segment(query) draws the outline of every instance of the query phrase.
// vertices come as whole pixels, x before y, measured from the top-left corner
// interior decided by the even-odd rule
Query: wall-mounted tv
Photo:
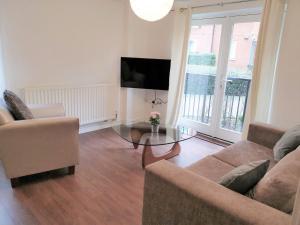
[[[134,88],[148,89],[159,90],[169,90],[169,80],[171,60],[167,59],[155,59],[141,58],[137,58],[121,57],[121,87]]]

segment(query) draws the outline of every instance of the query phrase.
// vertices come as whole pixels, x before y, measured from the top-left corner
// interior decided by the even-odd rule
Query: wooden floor
[[[133,150],[133,146],[120,138],[110,129],[80,135],[80,164],[76,169],[75,175],[63,175],[67,172],[63,170],[52,173],[48,173],[27,177],[23,179],[23,185],[15,189],[11,189],[9,181],[5,176],[3,170],[2,165],[0,165],[0,225],[23,224],[29,225],[38,224],[49,224],[54,225],[75,224],[94,225],[92,224],[107,225],[141,225],[141,220],[144,174],[144,172],[141,166],[141,149],[137,150]],[[194,138],[181,143],[182,151],[180,155],[170,160],[174,163],[182,167],[187,166],[207,155],[212,154],[222,149],[222,147]],[[161,148],[156,151],[162,151],[165,149]]]

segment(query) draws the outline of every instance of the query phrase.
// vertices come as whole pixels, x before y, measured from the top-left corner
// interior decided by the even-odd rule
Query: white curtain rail
[[[233,1],[227,2],[222,1],[217,3],[207,4],[203,5],[195,6],[184,8],[180,8],[180,10],[185,10],[189,8],[194,9],[209,7],[215,7],[217,6],[222,7],[226,5],[237,4],[241,3],[254,2],[258,2],[258,0],[241,0],[237,1]],[[172,10],[170,11],[174,11],[176,10]]]

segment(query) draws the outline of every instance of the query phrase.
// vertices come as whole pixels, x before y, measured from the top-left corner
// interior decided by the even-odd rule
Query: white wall
[[[124,44],[125,26],[124,22],[125,12],[125,2],[121,0],[53,0],[49,1],[31,0],[22,1],[14,0],[1,0],[1,10],[2,8],[1,23],[2,27],[0,35],[2,39],[6,81],[7,83],[7,88],[20,93],[20,89],[30,86],[51,85],[64,84],[71,85],[80,85],[100,83],[118,83],[119,78],[119,61],[124,49]]]
[[[300,124],[300,62],[299,64],[300,56],[300,29],[299,31],[300,23],[300,0],[289,0],[288,10],[285,23],[285,27],[281,47],[278,64],[277,77],[274,89],[273,104],[271,116],[271,123],[282,128],[288,128],[296,124]]]
[[[0,1],[0,102],[1,100],[3,91],[5,90],[5,85],[6,87],[5,83],[4,72],[3,54],[2,39],[1,33],[2,27],[2,23],[1,23],[3,12],[3,8],[1,6],[1,0]]]
[[[56,85],[86,85],[98,83],[114,83],[119,86],[120,68],[120,56],[159,58],[170,58],[172,27],[172,15],[158,22],[152,23],[146,22],[136,17],[131,10],[127,0],[54,0],[50,1],[30,0],[23,1],[13,0],[0,0],[1,15],[0,20],[0,36],[3,46],[3,54],[6,82],[6,88],[14,91],[22,96],[21,90],[26,87]],[[150,105],[154,95],[154,91],[149,91],[133,89],[122,89],[121,102],[123,119],[127,121],[144,120],[151,110],[161,111],[164,120],[167,105],[156,106],[153,110]],[[158,96],[167,101],[167,92],[160,91]]]
[[[130,9],[126,0],[54,0],[50,1],[30,0],[23,1],[15,0],[0,0],[0,38],[2,45],[3,66],[0,60],[0,80],[3,79],[1,71],[4,71],[6,87],[19,93],[22,88],[30,86],[68,84],[81,85],[99,83],[115,83],[119,86],[120,66],[120,56],[160,58],[170,58],[173,21],[172,14],[160,21],[153,23],[145,22],[135,16]],[[289,6],[278,66],[278,71],[273,100],[273,108],[271,118],[271,123],[285,128],[300,122],[300,93],[299,89],[300,81],[300,65],[299,61],[300,55],[300,22],[299,18],[300,4],[299,0],[289,0]],[[128,121],[146,119],[151,110],[161,111],[164,120],[166,109],[166,105],[151,108],[151,101],[154,95],[153,91],[149,91],[133,89],[123,89],[121,93],[121,107],[123,114],[123,119]],[[167,92],[159,92],[159,97],[167,101]]]
[[[170,59],[171,55],[171,47],[173,23],[173,17],[172,13],[163,19],[157,22],[146,22],[137,17],[128,6],[127,17],[127,39],[126,52],[124,56],[133,57],[158,58]],[[152,108],[151,102],[154,98],[154,90],[131,89],[123,88],[121,94],[121,103],[123,119],[124,121],[129,122],[147,120],[151,111],[161,111],[162,121],[165,119],[166,109],[167,105],[159,105]],[[157,91],[158,97],[162,98],[165,102],[167,99],[168,91]]]
[[[1,38],[0,41],[0,99],[2,98],[2,94],[5,89],[5,86],[4,71],[3,59],[2,54],[2,49]]]

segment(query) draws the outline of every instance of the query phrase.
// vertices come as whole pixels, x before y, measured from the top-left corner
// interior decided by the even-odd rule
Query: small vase
[[[151,132],[154,133],[159,133],[159,125],[151,125]]]

